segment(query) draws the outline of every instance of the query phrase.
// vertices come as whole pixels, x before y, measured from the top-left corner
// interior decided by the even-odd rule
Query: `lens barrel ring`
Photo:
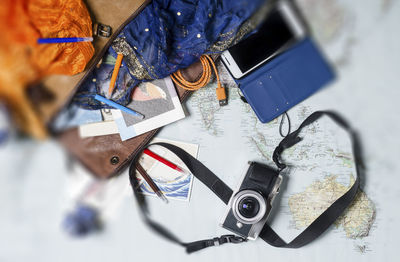
[[[248,189],[240,191],[234,196],[234,198],[232,202],[232,212],[235,217],[240,223],[247,224],[254,224],[258,222],[264,217],[267,210],[267,203],[265,199],[261,194],[254,190],[251,190]],[[242,215],[240,211],[239,203],[246,198],[251,198],[257,200],[259,205],[259,209],[257,213],[254,217],[248,218]]]

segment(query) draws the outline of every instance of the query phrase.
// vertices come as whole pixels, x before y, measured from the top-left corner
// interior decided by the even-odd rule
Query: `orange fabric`
[[[45,136],[45,129],[27,97],[25,89],[31,84],[50,74],[62,74],[71,75],[82,72],[94,53],[94,48],[91,42],[52,44],[37,45],[37,38],[66,37],[81,37],[92,36],[92,26],[90,16],[82,0],[2,0],[0,8],[0,99],[5,101],[13,111],[17,123],[27,132],[37,137],[41,138]]]
[[[38,30],[42,38],[69,37],[83,37],[92,36],[92,25],[90,16],[82,0],[29,0],[28,13],[31,18],[32,25]],[[91,42],[81,42],[79,43],[47,44],[37,45],[32,57],[35,64],[43,74],[63,74],[72,75],[83,71],[86,65],[95,52]]]

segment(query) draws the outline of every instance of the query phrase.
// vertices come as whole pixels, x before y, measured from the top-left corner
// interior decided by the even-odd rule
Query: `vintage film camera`
[[[258,236],[266,222],[272,207],[272,203],[279,190],[282,181],[282,177],[276,169],[254,162],[249,162],[249,167],[237,191],[234,192],[228,204],[228,211],[221,225],[223,227],[241,236],[254,241]]]

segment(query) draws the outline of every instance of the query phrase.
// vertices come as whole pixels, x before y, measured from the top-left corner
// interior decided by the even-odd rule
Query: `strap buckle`
[[[112,32],[112,28],[111,26],[99,23],[95,23],[97,24],[94,24],[94,31],[93,29],[94,35],[103,37],[107,38],[111,36]]]
[[[214,239],[213,237],[213,242],[214,246],[219,246],[220,244],[220,238],[216,237]]]
[[[233,235],[223,235],[219,238],[222,240],[226,240],[222,242],[225,243],[233,243],[235,244],[245,242],[248,240],[244,238],[239,236]],[[215,243],[215,238],[214,241]]]

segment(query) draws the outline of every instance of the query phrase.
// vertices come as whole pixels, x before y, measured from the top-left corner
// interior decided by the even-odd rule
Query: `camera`
[[[258,236],[266,222],[272,207],[272,203],[279,190],[282,181],[282,177],[277,170],[274,169],[265,165],[254,162],[249,162],[249,167],[239,187],[233,194],[228,204],[228,210],[221,224],[221,226],[243,237],[254,241]]]

